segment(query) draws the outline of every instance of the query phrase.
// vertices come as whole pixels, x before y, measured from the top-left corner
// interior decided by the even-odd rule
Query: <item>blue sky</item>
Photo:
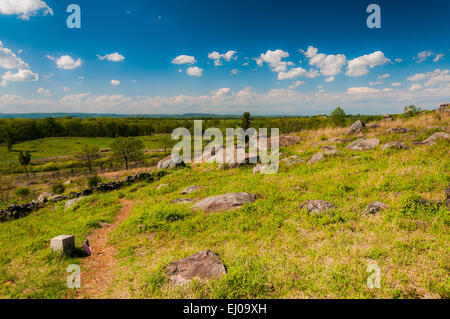
[[[361,1],[270,1],[242,0],[238,1],[200,0],[129,1],[83,0],[0,0],[0,113],[43,112],[90,112],[140,114],[201,112],[206,113],[234,114],[247,111],[257,114],[287,114],[304,115],[329,113],[339,105],[349,113],[378,114],[400,112],[405,105],[414,104],[430,109],[450,100],[449,41],[450,28],[448,21],[450,2],[446,0],[422,1]],[[81,29],[68,29],[66,7],[73,2],[81,7]],[[368,29],[366,7],[373,2],[381,7],[381,29]]]

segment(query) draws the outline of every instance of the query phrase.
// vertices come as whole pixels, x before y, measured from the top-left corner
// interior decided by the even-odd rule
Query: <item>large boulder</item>
[[[326,201],[322,200],[307,200],[300,205],[300,209],[306,208],[305,209],[309,212],[318,213],[327,211],[327,210],[335,208],[336,206]]]
[[[391,149],[409,149],[409,147],[405,144],[401,142],[396,141],[392,141],[387,143],[382,146],[382,150]]]
[[[378,147],[380,142],[378,138],[370,138],[366,139],[359,139],[350,144],[345,147],[347,149],[358,151],[365,151],[370,150],[376,147]]]
[[[256,199],[258,197],[254,194],[243,192],[239,193],[230,193],[209,197],[206,198],[198,202],[191,207],[194,209],[198,209],[208,213],[222,211],[226,211],[240,207],[247,203],[254,202]]]
[[[362,133],[363,129],[365,126],[365,125],[362,121],[358,120],[357,121],[353,123],[350,127],[347,132],[347,135],[353,134],[357,134]]]
[[[177,260],[166,267],[166,273],[170,278],[173,284],[178,285],[184,284],[194,278],[205,279],[215,279],[226,275],[226,269],[221,259],[214,252],[207,250],[198,252],[183,259]]]
[[[431,145],[435,144],[437,139],[449,139],[449,134],[444,132],[436,132],[426,139],[422,141],[417,143],[418,144]]]
[[[193,185],[188,187],[187,187],[180,192],[180,194],[185,195],[183,194],[188,194],[195,193],[201,191],[203,187],[201,186]]]
[[[174,155],[170,155],[160,160],[157,165],[157,169],[169,169],[177,167],[181,167],[185,166],[185,164],[183,160],[180,156],[173,154]]]
[[[389,207],[385,204],[381,202],[377,201],[370,203],[365,209],[363,212],[363,214],[375,214],[381,210],[388,208]]]
[[[311,165],[315,163],[324,159],[324,157],[323,153],[319,152],[319,153],[314,154],[308,162],[308,163],[306,164]]]
[[[388,129],[387,133],[389,134],[398,133],[406,133],[410,131],[410,129],[409,128],[399,127],[395,127],[397,128],[392,128]]]

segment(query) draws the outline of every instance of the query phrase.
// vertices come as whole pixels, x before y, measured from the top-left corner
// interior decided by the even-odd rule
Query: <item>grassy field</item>
[[[25,218],[0,224],[0,297],[72,297],[74,293],[65,287],[66,265],[80,262],[80,258],[71,258],[52,255],[48,246],[49,238],[62,233],[73,233],[79,246],[84,237],[102,221],[110,221],[119,209],[119,192],[134,202],[130,217],[111,233],[109,242],[118,249],[118,261],[111,287],[105,293],[106,297],[164,298],[450,298],[450,215],[445,207],[414,205],[416,197],[443,201],[445,189],[450,182],[450,141],[441,140],[433,146],[413,145],[413,140],[430,136],[435,129],[425,129],[429,125],[448,125],[448,120],[426,117],[388,125],[410,127],[412,131],[406,134],[387,134],[385,125],[368,131],[367,136],[377,136],[382,144],[393,140],[404,141],[410,150],[383,150],[379,147],[371,151],[359,152],[344,149],[348,142],[336,143],[339,153],[313,165],[307,165],[306,161],[317,152],[326,139],[342,135],[345,129],[328,129],[298,133],[305,141],[281,150],[285,155],[296,154],[306,162],[289,167],[281,163],[279,173],[272,175],[253,175],[251,165],[222,171],[212,164],[193,165],[174,171],[156,183],[136,185],[132,188],[87,198],[76,211],[63,211],[61,204],[34,213]],[[227,267],[227,276],[207,282],[195,280],[186,286],[176,287],[170,284],[163,270],[169,263],[199,251],[208,249],[215,251]],[[208,214],[191,210],[189,205],[169,204],[171,200],[184,197],[202,198],[230,192],[248,192],[261,195],[255,202],[233,211]],[[299,208],[302,201],[320,198],[335,204],[336,208],[325,214],[313,215]],[[381,289],[369,289],[366,282],[371,273],[366,271],[371,264],[380,267]],[[364,208],[373,201],[385,202],[389,208],[374,215],[362,215]],[[190,185],[205,186],[200,193],[180,196],[180,191]],[[157,190],[157,186],[164,183],[171,186]]]

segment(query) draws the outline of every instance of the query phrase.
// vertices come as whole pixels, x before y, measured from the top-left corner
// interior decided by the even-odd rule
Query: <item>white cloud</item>
[[[292,89],[304,84],[304,82],[302,81],[296,81],[294,82],[287,88]]]
[[[309,64],[315,66],[319,69],[321,74],[325,76],[334,76],[340,73],[342,69],[346,62],[346,58],[344,54],[340,54],[334,55],[333,54],[327,55],[322,53],[318,55],[318,49],[313,47],[314,46],[309,46],[306,52],[301,50],[309,60]]]
[[[286,72],[282,72],[278,73],[278,80],[292,79],[297,77],[302,76],[309,78],[314,78],[318,76],[319,74],[317,71],[313,70],[308,71],[300,67],[296,68],[293,68]]]
[[[380,66],[390,62],[390,60],[386,57],[382,51],[377,51],[368,55],[364,55],[349,61],[347,68],[346,75],[355,77],[364,75],[369,72],[369,68],[373,68],[376,66]]]
[[[370,83],[369,81],[369,85],[373,86],[376,85],[380,85],[384,83],[385,82],[380,81],[376,81],[376,82],[371,81]]]
[[[424,86],[428,87],[432,86],[445,84],[449,82],[450,82],[450,71],[449,69],[443,70],[439,69],[433,70],[435,71],[424,73],[419,73],[414,75],[407,78],[408,81],[413,82],[418,82],[422,81],[427,80],[424,85]]]
[[[395,82],[390,85],[396,87],[397,86],[401,86],[401,82]]]
[[[334,81],[335,79],[334,75],[333,77],[332,75],[330,78],[329,76],[326,80],[325,78],[325,82],[328,82],[329,83]]]
[[[57,67],[61,69],[72,70],[77,68],[81,66],[83,62],[79,57],[76,61],[71,56],[67,55],[64,55],[58,58],[53,57],[47,54],[47,58],[53,61],[57,64]]]
[[[235,75],[239,73],[239,70],[237,69],[232,69],[230,73],[231,75]]]
[[[122,62],[125,58],[125,57],[117,52],[114,52],[114,53],[103,55],[105,56],[101,56],[97,54],[97,57],[101,60],[105,60],[105,59],[109,61],[118,62]]]
[[[178,56],[172,60],[172,63],[175,64],[193,64],[197,62],[194,56],[182,55],[180,55]]]
[[[63,91],[65,92],[67,92],[71,89],[69,87],[63,86]]]
[[[37,93],[43,95],[47,96],[51,96],[51,91],[47,89],[42,88],[38,88],[37,91]]]
[[[422,88],[422,85],[415,83],[413,83],[409,89],[409,91],[416,91]]]
[[[111,85],[115,85],[116,86],[120,85],[120,81],[118,80],[111,80],[110,83]]]
[[[18,15],[20,19],[25,20],[29,20],[30,16],[35,16],[39,14],[45,15],[49,14],[53,15],[53,11],[44,1],[40,0],[0,0],[0,14],[11,15]]]
[[[380,91],[381,90],[372,88],[366,87],[352,87],[347,89],[347,94],[368,94],[380,92]]]
[[[281,60],[284,58],[289,57],[289,53],[279,49],[278,49],[274,51],[269,50],[265,53],[266,54],[262,53],[259,58],[255,58],[256,63],[257,61],[258,66],[262,66],[264,62],[268,63],[272,70],[272,71],[277,72],[286,72],[287,68],[287,62]]]
[[[437,54],[433,60],[433,62],[437,62],[441,60],[444,56],[444,54]]]
[[[6,86],[8,82],[13,82],[34,81],[38,81],[38,74],[34,73],[30,70],[24,69],[19,69],[17,73],[13,73],[9,71],[6,72],[2,77],[2,82],[0,83],[2,86]]]
[[[221,58],[228,62],[230,62],[232,58],[237,59],[237,58],[235,55],[237,52],[233,50],[230,50],[223,54],[221,54],[216,51],[214,51],[208,54],[208,58],[212,60],[214,60],[214,64],[217,66],[223,65],[222,64]]]
[[[395,58],[395,60],[394,61],[398,63],[402,62],[404,60],[400,58]]]
[[[3,44],[1,40],[0,43],[0,67],[6,69],[25,69],[29,68],[28,64],[27,64],[11,50],[3,46]]]
[[[389,75],[391,74],[386,73],[388,74],[379,75],[378,78],[379,79],[385,79],[391,76]]]
[[[192,67],[189,67],[186,71],[187,74],[191,76],[201,77],[203,73],[203,69],[196,66]]]
[[[420,63],[424,61],[429,58],[429,57],[433,55],[433,52],[429,50],[425,51],[423,51],[418,53],[416,58],[415,58],[417,63]]]

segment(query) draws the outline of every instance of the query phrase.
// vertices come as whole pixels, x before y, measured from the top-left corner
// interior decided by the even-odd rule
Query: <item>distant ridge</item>
[[[84,118],[97,117],[120,118],[134,118],[138,117],[159,118],[206,118],[204,117],[213,118],[239,118],[241,115],[223,115],[200,113],[171,114],[114,114],[92,113],[0,113],[0,118],[18,118],[37,119],[49,117],[61,118],[63,117]]]

